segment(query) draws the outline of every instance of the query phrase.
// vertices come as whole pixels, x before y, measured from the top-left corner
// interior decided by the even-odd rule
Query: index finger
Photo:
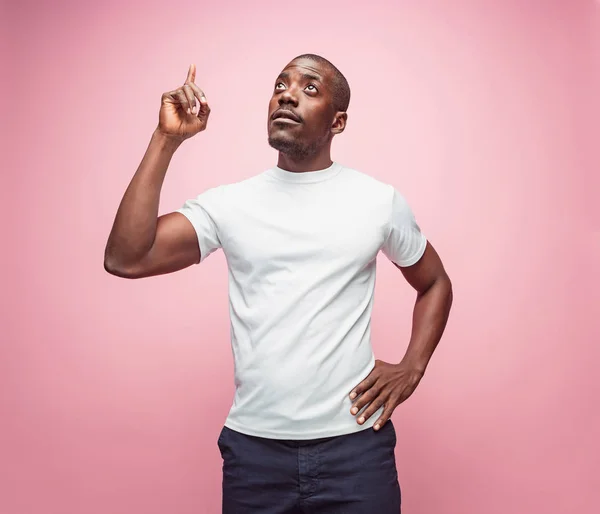
[[[370,389],[374,385],[376,378],[371,374],[366,378],[353,389],[349,396],[351,400],[355,399],[359,395]]]
[[[195,64],[191,64],[189,70],[188,69],[188,74],[186,79],[185,84],[187,84],[195,81],[196,69]]]

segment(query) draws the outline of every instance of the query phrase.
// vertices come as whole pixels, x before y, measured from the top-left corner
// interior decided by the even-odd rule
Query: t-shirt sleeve
[[[381,251],[394,263],[401,267],[406,267],[415,264],[422,256],[425,250],[427,243],[427,239],[422,233],[417,223],[414,215],[409,205],[399,192],[394,188],[393,193],[391,209],[389,221],[388,234]]]
[[[181,213],[190,221],[194,228],[197,235],[201,258],[200,263],[213,252],[221,247],[221,240],[219,232],[219,213],[224,212],[223,199],[223,186],[219,186],[207,190],[195,197],[186,201],[183,206],[175,211]]]

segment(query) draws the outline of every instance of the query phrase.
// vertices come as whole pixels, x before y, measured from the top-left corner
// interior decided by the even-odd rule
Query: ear
[[[347,113],[340,111],[335,114],[335,117],[332,124],[331,129],[332,134],[339,134],[343,132],[346,126],[347,120]]]

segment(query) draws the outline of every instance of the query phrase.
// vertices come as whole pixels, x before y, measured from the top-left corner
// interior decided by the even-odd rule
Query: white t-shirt
[[[219,248],[223,249],[228,264],[231,331],[236,389],[233,404],[224,425],[236,431],[266,438],[304,440],[352,433],[371,427],[383,409],[359,426],[350,411],[352,404],[348,394],[375,367],[370,335],[370,325],[375,283],[376,257],[380,250],[398,266],[410,266],[420,259],[427,244],[405,199],[391,186],[367,175],[334,162],[329,168],[313,172],[295,173],[275,167],[241,182],[214,187],[189,200],[178,211],[190,220],[197,234],[202,261]]]

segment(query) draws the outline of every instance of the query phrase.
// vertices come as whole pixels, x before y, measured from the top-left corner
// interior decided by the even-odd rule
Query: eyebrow
[[[322,82],[322,80],[319,76],[307,73],[300,74],[303,79],[314,80],[320,82]],[[281,78],[287,79],[290,76],[288,72],[282,72],[277,78],[277,80]]]

